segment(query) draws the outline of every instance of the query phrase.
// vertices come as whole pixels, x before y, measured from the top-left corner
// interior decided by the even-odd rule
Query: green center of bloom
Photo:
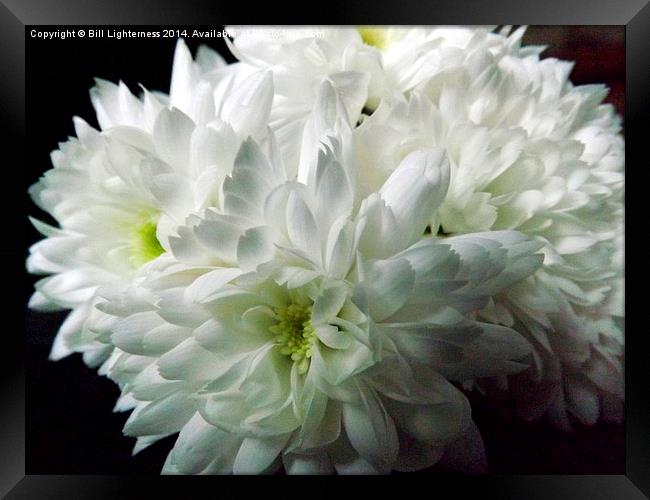
[[[357,29],[364,43],[371,46],[375,47],[381,50],[385,49],[389,45],[388,34],[387,30],[385,28],[371,27],[362,27]]]
[[[130,261],[135,267],[139,267],[144,264],[156,258],[162,254],[164,250],[157,237],[157,218],[150,217],[144,222],[136,227],[131,234],[130,249]]]
[[[292,304],[287,307],[282,307],[274,308],[274,311],[278,318],[278,322],[274,325],[270,327],[270,331],[276,336],[276,343],[279,348],[281,353],[288,356],[297,364],[298,372],[303,375],[309,367],[312,350],[312,346],[315,335],[314,329],[311,323],[311,305],[307,306],[301,306],[296,304]]]

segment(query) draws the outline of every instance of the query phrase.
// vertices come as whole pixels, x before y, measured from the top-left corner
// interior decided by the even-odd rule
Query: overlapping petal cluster
[[[27,266],[30,273],[51,274],[38,282],[29,306],[39,310],[72,309],[56,338],[51,358],[58,359],[73,352],[82,352],[89,365],[99,365],[111,350],[110,343],[98,342],[92,323],[101,320],[95,307],[98,288],[119,287],[129,282],[139,269],[169,249],[169,238],[175,227],[191,213],[216,202],[219,185],[228,173],[240,144],[248,137],[264,137],[273,93],[272,81],[268,73],[253,73],[234,89],[229,69],[216,53],[202,49],[194,62],[186,46],[179,43],[175,59],[170,96],[144,90],[140,98],[135,97],[124,83],[117,85],[99,79],[90,93],[99,124],[98,131],[76,116],[74,120],[77,137],[71,138],[51,154],[53,166],[30,190],[34,202],[56,221],[58,228],[33,219],[34,226],[47,238],[31,246]]]
[[[235,51],[246,66],[272,70],[274,74],[291,75],[287,96],[299,87],[312,88],[319,80],[330,79],[346,104],[347,117],[356,124],[354,154],[359,162],[357,188],[360,197],[377,190],[405,156],[422,147],[439,147],[448,153],[451,165],[450,189],[441,207],[431,215],[430,231],[445,235],[509,229],[517,230],[544,243],[545,265],[537,273],[495,297],[480,315],[488,321],[513,327],[533,344],[535,361],[524,376],[469,383],[497,397],[504,388],[517,399],[517,414],[532,420],[546,413],[559,428],[570,428],[569,412],[588,425],[601,418],[622,421],[623,375],[622,218],[624,150],[620,119],[611,105],[601,104],[608,91],[603,85],[574,86],[569,80],[572,63],[539,56],[545,47],[521,46],[523,30],[491,32],[489,28],[438,28],[363,28],[359,30],[323,29],[272,40],[262,49],[254,42],[262,37],[244,37],[245,31],[233,30]],[[336,84],[342,71],[367,91],[363,107],[345,98],[361,93]],[[294,111],[277,97],[276,116]],[[308,71],[306,61],[320,69]],[[301,91],[308,101],[314,97]]]
[[[376,473],[420,469],[440,462],[469,471],[485,469],[483,444],[462,388],[515,397],[521,415],[531,419],[548,412],[558,425],[569,426],[568,411],[589,424],[600,417],[619,418],[622,395],[622,185],[623,149],[619,123],[599,87],[573,87],[566,62],[539,59],[540,48],[521,47],[522,30],[494,32],[491,28],[446,27],[425,29],[335,28],[283,31],[284,36],[271,36],[266,29],[231,28],[231,49],[241,62],[229,65],[209,49],[201,48],[194,61],[182,40],[177,46],[169,96],[144,90],[138,99],[124,85],[98,81],[91,94],[100,130],[75,118],[76,135],[52,154],[54,167],[31,189],[34,200],[57,221],[58,227],[33,221],[46,238],[31,247],[28,269],[49,275],[38,282],[30,306],[41,309],[73,309],[55,339],[53,359],[78,351],[121,387],[117,410],[132,410],[124,433],[137,438],[135,452],[168,435],[179,434],[162,472],[176,474],[263,473],[282,467],[289,473]]]

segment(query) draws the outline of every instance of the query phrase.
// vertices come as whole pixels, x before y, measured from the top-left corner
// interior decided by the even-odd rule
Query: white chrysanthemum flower
[[[91,323],[102,320],[102,313],[94,308],[97,288],[105,286],[121,286],[130,281],[140,268],[169,249],[168,235],[191,213],[217,202],[222,181],[229,172],[241,141],[250,136],[263,140],[273,94],[271,73],[253,73],[234,87],[225,64],[216,53],[205,49],[199,51],[197,62],[193,62],[186,46],[179,41],[176,51],[170,97],[143,91],[142,98],[136,98],[125,85],[99,80],[90,93],[101,130],[95,130],[78,117],[74,119],[76,135],[51,154],[53,166],[30,190],[33,200],[59,224],[58,228],[33,220],[36,227],[46,238],[31,246],[27,265],[29,272],[49,275],[38,282],[29,306],[42,310],[72,309],[56,337],[51,356],[55,360],[74,352],[82,352],[88,365],[100,364],[110,351],[110,346],[97,341]]]
[[[271,115],[284,151],[296,146],[296,141],[282,144],[284,135],[295,137],[305,130],[303,142],[311,140],[306,112],[315,101],[319,82],[329,79],[343,103],[343,111],[353,124],[359,118],[367,120],[357,131],[362,144],[355,153],[361,163],[356,192],[360,198],[378,189],[405,156],[418,147],[443,147],[451,157],[452,176],[449,194],[431,222],[432,230],[452,234],[499,229],[519,229],[545,242],[546,265],[535,276],[506,292],[482,314],[493,322],[515,326],[536,344],[536,369],[527,374],[537,383],[533,392],[529,381],[511,383],[511,392],[519,393],[519,413],[529,419],[548,412],[557,425],[568,428],[567,409],[585,423],[592,423],[601,415],[619,422],[622,408],[622,256],[612,257],[622,244],[622,170],[624,159],[620,122],[609,105],[600,105],[607,89],[596,85],[574,87],[568,79],[572,64],[554,59],[539,60],[542,47],[521,47],[522,29],[490,33],[488,28],[445,27],[441,28],[386,28],[286,30],[247,29],[236,31],[233,51],[245,68],[270,68],[282,83]],[[285,135],[283,118],[295,128]],[[305,168],[305,158],[298,158],[299,171]],[[348,87],[337,83],[345,73]],[[371,118],[359,112],[365,107]]]
[[[371,28],[351,28],[311,27],[303,29],[274,27],[242,27],[227,28],[234,40],[229,44],[233,53],[241,62],[237,66],[240,73],[261,69],[273,71],[276,91],[270,125],[276,133],[289,169],[294,168],[299,150],[295,137],[300,137],[307,117],[313,108],[322,81],[330,82],[341,100],[350,122],[354,124],[377,106],[380,100],[389,101],[401,96],[438,75],[446,75],[455,68],[462,67],[478,48],[488,57],[499,57],[505,54],[526,54],[540,51],[535,47],[522,48],[520,44],[523,28],[508,36],[508,28],[499,33],[491,33],[492,27]]]
[[[463,316],[484,307],[491,296],[533,272],[541,264],[540,245],[514,232],[488,232],[441,240],[421,237],[430,217],[446,196],[450,168],[445,154],[435,149],[415,151],[406,157],[378,191],[355,204],[354,165],[345,163],[343,139],[328,137],[301,183],[289,179],[272,140],[267,155],[250,139],[241,148],[218,205],[191,216],[170,240],[171,254],[158,258],[132,288],[108,297],[102,308],[115,316],[107,327],[118,349],[102,369],[124,389],[118,408],[135,407],[125,426],[125,434],[139,437],[136,451],[167,435],[181,432],[164,466],[165,473],[261,473],[283,464],[289,473],[378,473],[424,468],[442,459],[471,470],[484,465],[482,441],[472,422],[468,402],[451,381],[522,371],[530,347],[522,337],[506,327],[470,320]],[[321,91],[326,97],[335,95],[329,83]]]
[[[529,419],[548,413],[555,425],[569,429],[568,411],[584,423],[593,423],[601,416],[618,422],[622,417],[623,380],[622,357],[622,201],[624,149],[619,120],[611,106],[601,104],[607,90],[600,85],[573,86],[568,77],[572,64],[552,59],[540,60],[539,55],[491,57],[485,48],[475,47],[461,66],[435,76],[400,102],[384,103],[357,129],[360,193],[372,192],[387,178],[403,158],[417,148],[436,146],[446,149],[452,165],[449,193],[430,221],[433,233],[456,234],[495,230],[518,230],[544,243],[545,266],[533,276],[501,293],[481,314],[484,319],[512,327],[525,334],[535,347],[536,365],[528,372],[497,383],[502,388],[507,386],[519,401],[518,413]],[[485,390],[492,384],[481,382]]]

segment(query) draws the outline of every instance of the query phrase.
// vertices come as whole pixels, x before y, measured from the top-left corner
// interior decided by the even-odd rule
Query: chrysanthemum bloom
[[[504,292],[481,313],[484,319],[521,330],[535,346],[535,367],[516,380],[480,381],[482,389],[507,388],[518,399],[518,413],[529,420],[547,413],[556,425],[569,429],[568,411],[588,425],[601,416],[619,422],[622,416],[623,381],[622,284],[622,256],[613,257],[622,247],[622,196],[624,149],[619,120],[611,106],[601,104],[607,90],[600,85],[573,86],[568,78],[572,64],[554,59],[539,59],[543,48],[521,46],[522,29],[489,33],[490,28],[367,28],[314,28],[310,31],[234,29],[234,53],[247,68],[269,68],[281,83],[271,120],[282,133],[283,119],[308,135],[304,115],[315,99],[319,81],[330,80],[344,105],[340,113],[352,124],[363,121],[355,133],[359,163],[357,190],[362,197],[378,189],[406,155],[418,148],[435,146],[446,150],[451,160],[451,183],[447,197],[430,221],[430,229],[443,235],[515,228],[544,242],[545,266],[534,276]]]
[[[191,216],[170,240],[171,252],[153,262],[146,275],[122,293],[110,296],[102,308],[115,314],[111,340],[118,348],[102,369],[124,389],[119,407],[136,406],[125,427],[125,434],[139,437],[137,450],[166,435],[181,432],[162,472],[168,473],[261,473],[283,465],[289,473],[382,473],[423,468],[441,460],[473,471],[484,465],[482,441],[472,422],[467,398],[449,381],[522,371],[529,351],[528,342],[509,328],[466,319],[465,315],[485,306],[489,297],[538,269],[543,256],[534,253],[541,246],[514,232],[490,232],[445,239],[421,238],[431,215],[445,198],[449,180],[449,163],[442,150],[417,150],[407,156],[379,190],[355,204],[354,167],[343,160],[342,139],[328,137],[305,175],[305,182],[290,181],[274,146],[266,156],[251,139],[245,142],[224,185],[220,204]],[[336,96],[327,83],[321,93]]]
[[[465,66],[436,77],[401,102],[381,107],[358,128],[360,172],[360,190],[370,192],[386,178],[404,156],[414,149],[429,146],[443,147],[449,154],[452,169],[449,193],[431,221],[431,231],[445,235],[494,230],[516,229],[544,243],[545,265],[534,275],[502,292],[479,316],[495,323],[508,325],[525,334],[534,346],[536,363],[527,373],[505,380],[480,382],[484,389],[496,386],[508,389],[518,400],[518,414],[531,419],[547,413],[557,426],[570,428],[567,411],[588,425],[602,417],[619,422],[622,417],[623,380],[622,357],[622,200],[624,149],[619,120],[610,105],[601,105],[607,89],[596,85],[574,87],[568,79],[571,64],[553,59],[540,60],[538,55],[492,59],[478,47]]]
[[[494,27],[461,27],[399,28],[348,27],[336,28],[316,26],[302,29],[277,27],[241,27],[228,27],[232,36],[231,51],[241,61],[236,65],[239,76],[260,69],[273,71],[276,91],[270,125],[276,133],[287,162],[287,168],[294,168],[299,148],[299,140],[307,117],[313,108],[322,81],[329,81],[341,100],[350,122],[354,124],[376,108],[380,101],[391,101],[402,96],[438,74],[443,74],[464,65],[477,47],[498,58],[506,54],[522,55],[534,52],[537,48],[523,48],[520,44],[523,28],[508,35],[508,28],[499,33],[490,32]]]
[[[249,135],[263,140],[273,94],[271,74],[254,72],[233,89],[229,69],[216,53],[203,48],[194,63],[184,43],[177,46],[170,96],[144,91],[141,98],[136,98],[125,85],[99,80],[90,93],[101,130],[96,130],[79,118],[74,119],[76,135],[51,154],[53,167],[29,190],[36,204],[53,217],[59,228],[34,220],[35,227],[46,237],[31,247],[27,265],[29,272],[50,275],[38,281],[29,306],[41,310],[73,309],[59,330],[50,357],[58,359],[72,352],[82,352],[87,363],[94,366],[102,362],[111,350],[110,346],[97,341],[92,323],[103,321],[101,312],[94,308],[97,288],[105,286],[122,286],[150,261],[169,249],[168,234],[191,213],[216,202],[222,181],[229,172],[241,141]]]

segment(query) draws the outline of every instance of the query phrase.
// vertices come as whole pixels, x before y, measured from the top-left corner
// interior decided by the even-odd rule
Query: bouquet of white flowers
[[[362,474],[417,470],[439,463],[470,472],[486,470],[485,450],[466,395],[469,390],[511,400],[519,416],[533,421],[543,416],[568,431],[571,421],[623,420],[623,184],[624,150],[620,118],[603,101],[607,89],[599,85],[574,86],[569,79],[571,63],[539,57],[543,47],[521,45],[524,29],[482,27],[277,29],[229,27],[229,47],[240,62],[229,64],[205,46],[193,57],[182,39],[176,46],[169,95],[145,90],[135,97],[124,84],[98,80],[90,93],[100,130],[75,117],[76,135],[52,153],[53,167],[29,190],[34,202],[56,220],[58,227],[31,220],[45,238],[30,247],[28,271],[48,275],[38,281],[29,306],[42,311],[72,309],[55,338],[51,359],[82,352],[85,362],[120,385],[119,411],[132,410],[123,433],[137,438],[135,452],[169,435],[179,434],[162,470],[169,474],[269,473],[283,467],[289,474]]]

